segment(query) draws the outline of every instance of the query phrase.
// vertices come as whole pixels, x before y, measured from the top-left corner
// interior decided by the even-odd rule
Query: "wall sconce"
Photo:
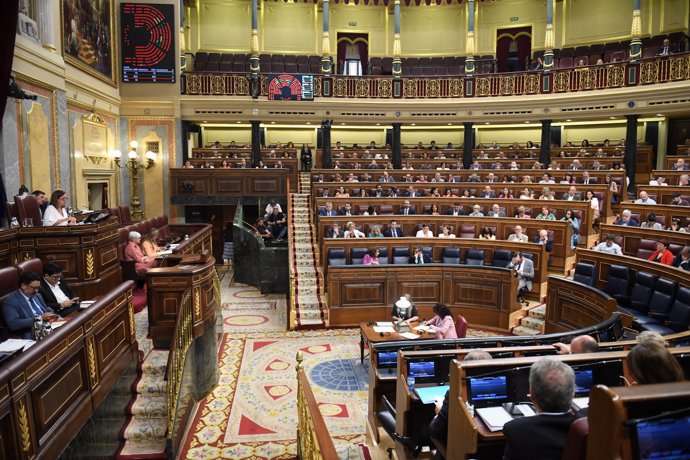
[[[156,154],[150,150],[145,153],[146,164],[139,160],[139,154],[137,153],[138,143],[136,140],[132,140],[129,145],[130,150],[127,155],[128,159],[123,164],[121,160],[122,152],[118,150],[112,151],[112,156],[117,167],[121,169],[126,168],[131,172],[130,177],[130,201],[131,215],[134,220],[141,220],[144,214],[141,205],[139,193],[139,171],[150,168],[155,164]]]

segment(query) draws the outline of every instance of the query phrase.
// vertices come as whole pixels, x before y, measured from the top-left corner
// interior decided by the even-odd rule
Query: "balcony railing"
[[[451,76],[409,76],[398,79],[388,76],[364,76],[314,75],[314,98],[390,99],[435,99],[531,95],[576,92],[638,86],[690,80],[690,52],[632,62],[625,62],[557,70],[546,72],[541,71],[475,75],[471,78],[465,75]],[[248,73],[187,72],[182,75],[182,95],[197,96],[250,96],[250,85]],[[260,74],[260,98],[268,95],[269,74]]]

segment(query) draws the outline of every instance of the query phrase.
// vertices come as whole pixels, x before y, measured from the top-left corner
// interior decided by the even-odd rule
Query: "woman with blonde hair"
[[[142,244],[142,248],[145,255],[150,258],[156,258],[157,254],[165,249],[165,248],[158,246],[157,242],[159,233],[157,229],[153,228],[143,239]]]

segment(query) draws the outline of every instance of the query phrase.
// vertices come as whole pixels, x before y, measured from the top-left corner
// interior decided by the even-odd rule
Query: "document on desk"
[[[415,331],[424,332],[431,332],[434,330],[429,326],[424,325],[420,325],[414,328]]]
[[[95,303],[95,300],[88,300],[84,301],[81,301],[79,304],[79,309],[85,309],[89,307]]]
[[[501,406],[496,407],[480,408],[476,409],[476,412],[484,422],[491,432],[499,431],[503,429],[504,424],[512,420],[512,416]]]
[[[172,249],[168,249],[166,250],[160,251],[156,253],[156,257],[160,257],[165,255],[169,255],[173,253],[173,251]]]
[[[13,352],[17,350],[25,348],[28,345],[34,342],[33,340],[17,339],[8,339],[0,343],[0,352],[4,353]]]
[[[400,336],[409,339],[416,339],[420,337],[419,335],[412,333],[409,332],[399,333]]]
[[[572,403],[578,410],[580,410],[588,407],[588,405],[589,397],[576,397],[578,398],[573,398]]]
[[[391,333],[395,332],[394,328],[391,326],[374,326],[373,328],[374,332],[379,333]]]
[[[393,322],[376,322],[376,326],[381,327],[391,327],[393,326]]]

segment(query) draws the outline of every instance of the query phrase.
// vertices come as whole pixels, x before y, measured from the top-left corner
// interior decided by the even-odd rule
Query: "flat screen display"
[[[423,382],[426,381],[431,381],[435,380],[436,375],[435,368],[435,361],[409,361],[409,367],[408,376],[414,377],[416,382],[419,381]]]
[[[576,370],[575,373],[576,396],[584,396],[588,395],[590,391],[593,384],[593,372],[590,368],[585,370]]]
[[[468,377],[468,384],[469,402],[479,407],[485,407],[500,404],[505,402],[509,402],[508,387],[508,379],[506,375],[497,375],[499,376],[475,377]]]
[[[151,83],[175,83],[177,57],[175,52],[174,29],[174,4],[121,3],[120,16],[121,37],[120,41],[122,57],[122,82]]]
[[[273,74],[269,76],[268,83],[268,100],[310,101],[314,99],[314,79],[312,75]]]
[[[397,352],[393,351],[394,352],[379,352],[377,362],[379,368],[393,368],[397,367]]]
[[[690,423],[690,416],[685,416],[662,418],[654,420],[640,421],[634,425],[632,442],[633,460],[655,460],[659,459],[674,460],[685,460],[690,459]]]

